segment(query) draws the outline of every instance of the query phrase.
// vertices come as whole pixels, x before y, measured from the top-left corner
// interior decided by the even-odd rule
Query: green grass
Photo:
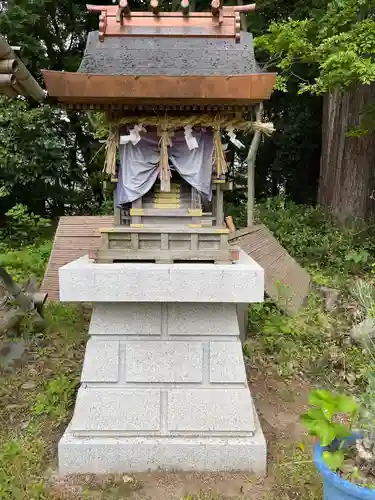
[[[28,361],[26,365],[12,373],[0,373],[0,423],[0,486],[0,500],[45,499],[48,491],[44,474],[54,457],[57,437],[60,433],[61,425],[65,425],[70,415],[80,374],[87,322],[79,307],[70,307],[59,305],[51,305],[46,308],[46,319],[49,326],[43,334],[28,335]]]
[[[275,477],[275,482],[273,490],[265,500],[322,500],[323,495],[322,490],[321,480],[316,470],[311,457],[311,452],[306,452],[301,444],[302,449],[287,448],[279,446],[277,452],[277,462],[273,464],[271,472]]]
[[[358,311],[358,305],[353,301],[347,304],[338,311],[331,313],[324,312],[322,302],[317,292],[312,292],[306,307],[293,317],[286,316],[281,312],[270,302],[260,305],[251,305],[249,312],[250,335],[245,348],[245,354],[254,361],[254,357],[259,363],[275,365],[279,374],[286,377],[291,377],[298,375],[308,379],[314,383],[321,383],[332,388],[359,391],[364,387],[371,359],[368,353],[352,341],[348,334],[354,320],[352,311]]]

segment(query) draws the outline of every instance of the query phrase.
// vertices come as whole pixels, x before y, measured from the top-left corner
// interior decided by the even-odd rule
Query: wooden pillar
[[[224,223],[224,216],[223,195],[223,191],[222,191],[220,183],[217,183],[216,186],[216,200],[215,198],[216,204],[216,225],[221,227]]]
[[[254,178],[255,162],[256,156],[260,141],[261,136],[261,132],[258,130],[256,130],[253,137],[249,150],[247,157],[248,172],[247,173],[248,180],[247,199],[247,227],[253,226],[254,210],[254,201],[255,197]],[[258,103],[256,110],[256,121],[261,121],[262,117],[263,107],[263,103]]]
[[[142,206],[143,208],[143,202],[142,197],[141,197],[132,202],[130,211],[131,219],[131,225],[141,225],[143,222],[143,211]]]
[[[113,195],[114,215],[114,225],[116,226],[121,224],[121,209],[117,207],[116,199],[116,195],[117,183],[114,183],[113,186]]]

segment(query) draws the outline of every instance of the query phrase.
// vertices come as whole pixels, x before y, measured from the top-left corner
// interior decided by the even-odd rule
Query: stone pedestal
[[[61,300],[93,302],[94,306],[81,380],[73,418],[59,445],[59,466],[62,473],[95,473],[158,470],[244,470],[262,474],[266,466],[266,445],[256,414],[246,379],[241,346],[237,312],[238,303],[263,300],[263,270],[244,253],[236,265],[195,264],[93,264],[85,257],[60,269]]]

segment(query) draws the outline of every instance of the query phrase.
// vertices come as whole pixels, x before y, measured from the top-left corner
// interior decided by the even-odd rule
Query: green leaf
[[[336,396],[336,407],[338,412],[353,414],[355,414],[356,413],[358,409],[358,405],[354,398],[351,397],[346,395],[340,395]]]
[[[351,435],[352,433],[350,429],[344,425],[339,423],[336,423],[332,424],[334,427],[336,435],[336,437],[341,439],[347,437]]]
[[[310,393],[309,396],[309,404],[313,405],[314,406],[321,406],[323,401],[324,402],[332,404],[335,398],[334,397],[329,391],[318,389],[320,390],[315,390]]]
[[[323,458],[325,462],[330,469],[335,472],[341,468],[344,462],[345,458],[344,452],[341,450],[339,450],[334,452],[326,451],[323,452]]]
[[[323,446],[327,446],[331,444],[333,444],[332,443],[336,437],[336,432],[334,424],[329,423],[331,422],[325,421],[321,421],[319,425],[316,429],[317,434],[320,440],[321,445]]]
[[[313,409],[301,416],[301,422],[305,425],[308,430],[310,435],[317,436],[320,441],[322,446],[326,446],[332,443],[336,436],[335,424],[329,422],[323,412],[319,409]]]

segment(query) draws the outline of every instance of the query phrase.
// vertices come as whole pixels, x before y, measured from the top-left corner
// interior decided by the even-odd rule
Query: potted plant
[[[369,379],[369,384],[363,400],[363,405],[359,405],[353,397],[347,395],[336,394],[323,390],[316,390],[310,393],[309,402],[312,408],[300,418],[310,433],[318,439],[314,449],[314,460],[317,468],[322,476],[325,500],[351,500],[358,499],[375,500],[375,378],[373,374]],[[360,432],[354,430],[354,425],[359,425]]]

